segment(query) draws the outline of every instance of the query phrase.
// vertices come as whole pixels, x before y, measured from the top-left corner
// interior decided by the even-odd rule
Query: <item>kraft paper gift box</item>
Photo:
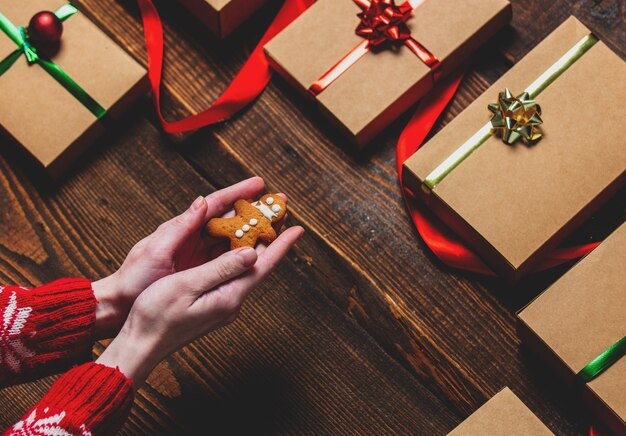
[[[147,72],[120,47],[83,14],[79,11],[63,21],[63,32],[58,51],[49,58],[59,67],[107,112],[101,120],[57,81],[38,63],[29,64],[23,52],[0,78],[0,128],[10,142],[53,177],[58,177],[83,150],[105,131],[103,121],[118,118],[133,101],[148,90]],[[15,0],[0,0],[0,12],[15,26],[27,26],[32,16],[41,11],[54,12],[67,3],[59,0],[20,1]],[[4,32],[0,30],[0,62],[16,51],[18,45]]]
[[[497,273],[513,281],[532,271],[537,264],[606,200],[625,184],[626,148],[618,127],[626,117],[626,63],[593,36],[587,28],[574,18],[570,17],[404,163],[403,179],[409,190],[451,228]],[[535,97],[535,103],[540,106],[543,123],[538,127],[544,136],[530,146],[520,138],[511,145],[504,142],[501,128],[489,136],[491,126],[488,105],[499,102],[499,94],[509,88],[515,97],[529,87],[537,91],[536,83],[545,83],[543,74],[565,56],[582,52],[575,49],[581,47],[589,49]],[[465,155],[459,154],[459,150],[480,143],[479,137],[484,139],[484,143]]]
[[[507,387],[493,397],[451,432],[448,436],[481,436],[485,435],[496,436],[549,436],[553,434],[525,405],[511,390]]]
[[[196,16],[218,37],[223,38],[227,36],[238,27],[244,21],[265,4],[269,0],[180,0],[181,3],[192,13]]]
[[[343,58],[365,39],[354,32],[361,21],[357,15],[363,9],[352,0],[319,0],[265,46],[270,65],[303,93],[316,100],[318,106],[348,138],[358,146],[363,146],[432,88],[436,70],[428,66],[405,44],[383,44],[370,50],[354,63],[333,82],[314,97],[309,90],[315,82],[332,69]],[[441,79],[454,70],[511,19],[511,7],[507,0],[426,0],[414,10],[407,23],[412,38],[441,62],[436,75]],[[405,2],[396,1],[397,6]]]
[[[608,363],[606,370],[587,382],[595,372],[588,373],[593,367],[588,367],[583,374],[577,375],[590,363],[620,341],[624,342],[626,334],[626,224],[623,225],[518,314],[518,335],[529,350],[537,355],[548,371],[552,372],[581,395],[581,399],[597,419],[618,434],[626,434],[626,356],[623,356],[626,343],[622,344],[622,358],[617,350],[609,351],[609,356],[617,359],[612,365]]]

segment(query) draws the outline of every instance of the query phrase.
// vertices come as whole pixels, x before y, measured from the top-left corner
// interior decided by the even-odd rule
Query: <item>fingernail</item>
[[[195,210],[199,209],[204,201],[204,197],[200,196],[192,203],[192,204],[190,208],[193,210]]]
[[[241,258],[244,266],[249,267],[255,263],[257,259],[257,255],[256,251],[252,248],[248,247],[244,247],[239,249],[236,251],[237,255]]]

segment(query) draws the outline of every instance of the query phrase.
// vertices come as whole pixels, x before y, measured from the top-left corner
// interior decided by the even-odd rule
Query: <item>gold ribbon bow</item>
[[[488,108],[492,113],[491,123],[494,133],[502,138],[505,143],[512,144],[521,137],[526,144],[532,144],[537,142],[543,136],[537,127],[544,122],[541,117],[541,108],[530,96],[528,92],[524,92],[515,98],[507,87],[504,92],[500,92],[498,96],[498,102],[489,104]]]
[[[594,34],[588,34],[581,39],[532,83],[524,91],[520,96],[514,97],[508,89],[499,95],[499,103],[489,105],[489,109],[493,113],[492,120],[484,125],[424,178],[422,185],[423,192],[429,193],[451,172],[469,156],[479,148],[494,134],[500,134],[506,143],[511,144],[520,137],[527,141],[533,142],[541,138],[542,134],[538,130],[538,125],[542,124],[540,108],[533,99],[537,96],[599,41]]]

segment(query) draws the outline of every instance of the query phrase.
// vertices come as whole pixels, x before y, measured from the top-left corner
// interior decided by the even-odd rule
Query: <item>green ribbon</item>
[[[424,180],[422,184],[422,188],[425,192],[429,193],[451,172],[469,156],[488,140],[494,133],[491,122],[488,122],[482,127],[428,175]],[[598,38],[594,34],[589,34],[584,37],[568,51],[529,86],[524,92],[528,93],[530,99],[534,99],[538,95],[590,49],[594,45],[598,42]]]
[[[626,355],[626,335],[586,365],[582,370],[577,373],[576,377],[584,383],[588,383],[597,377],[612,365],[624,356]]]
[[[6,72],[17,60],[23,53],[29,64],[37,63],[55,79],[60,84],[88,109],[97,119],[101,119],[106,115],[107,111],[55,63],[39,56],[35,47],[30,43],[24,27],[17,27],[4,15],[0,11],[0,29],[17,45],[17,49],[0,62],[0,76]],[[65,4],[58,9],[55,14],[62,22],[79,11],[72,4]]]

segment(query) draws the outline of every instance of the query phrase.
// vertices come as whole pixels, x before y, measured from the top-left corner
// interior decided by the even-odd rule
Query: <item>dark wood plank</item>
[[[418,287],[413,292],[413,298],[406,299],[407,284],[398,279],[416,258],[406,246],[406,263],[397,268],[372,264],[367,252],[382,251],[389,259],[395,252],[397,245],[385,253],[385,247],[366,247],[358,254],[354,245],[346,248],[332,238],[333,234],[342,235],[350,231],[356,234],[367,234],[361,222],[347,219],[334,212],[322,211],[322,216],[311,215],[305,205],[324,203],[325,191],[334,193],[342,187],[359,186],[358,196],[344,188],[339,198],[335,195],[330,205],[347,205],[346,209],[353,212],[356,204],[360,205],[358,218],[379,214],[380,204],[392,204],[399,217],[402,209],[397,193],[390,203],[388,193],[394,193],[393,154],[389,139],[385,140],[387,147],[374,150],[366,163],[336,145],[344,142],[325,127],[324,121],[278,80],[280,91],[272,95],[272,89],[244,117],[217,128],[214,134],[208,134],[204,144],[192,146],[193,153],[201,155],[189,157],[195,166],[206,169],[205,175],[210,178],[218,169],[214,157],[216,144],[225,148],[226,153],[247,164],[251,172],[265,175],[277,184],[289,180],[289,185],[297,194],[296,200],[305,206],[296,211],[305,224],[330,240],[330,247],[339,247],[348,263],[357,260],[362,271],[386,269],[385,275],[378,279],[385,284],[393,283],[397,289],[402,289],[402,295],[391,295],[381,291],[374,306],[377,311],[390,311],[383,302],[386,296],[397,304],[393,297],[405,302],[406,324],[411,325],[403,339],[432,344],[425,349],[438,358],[441,341],[450,343],[444,352],[447,365],[429,366],[429,371],[421,370],[425,384],[433,386],[434,391],[443,391],[447,399],[466,414],[501,386],[491,382],[493,374],[485,369],[492,356],[474,362],[478,368],[459,369],[453,356],[459,353],[458,343],[449,340],[447,331],[435,328],[449,320],[450,312],[470,311],[475,317],[465,330],[475,335],[477,331],[492,331],[506,325],[505,339],[489,353],[495,357],[504,356],[505,361],[517,347],[510,313],[482,289],[476,291],[467,285],[475,294],[459,301],[453,299],[440,309],[441,317],[431,321],[433,325],[423,326],[419,323],[427,313],[416,315],[410,310],[419,302],[426,313],[446,288],[465,285],[448,279],[448,283],[429,283],[425,280],[423,285],[438,288],[438,292],[431,292],[431,300],[423,298],[423,290]],[[203,84],[204,76],[211,76],[223,53],[206,49],[208,56],[185,63],[185,53],[196,53],[196,40],[207,40],[191,28],[194,39],[180,41],[188,28],[188,17],[170,8],[172,19],[182,16],[179,28],[167,30],[178,38],[175,50],[176,63],[169,64],[180,74],[166,81],[175,99],[182,99],[181,105],[199,109],[210,102],[210,92],[198,96],[195,89],[185,89],[185,72],[191,70],[201,78],[196,83],[201,88],[215,89],[215,77],[209,77]],[[456,113],[493,80],[493,76],[477,74],[468,81],[469,85],[452,107],[447,119]],[[464,363],[471,361],[474,351],[472,337],[464,336]],[[405,224],[404,233],[391,236],[386,234],[380,239],[411,241],[413,231]],[[374,228],[398,228],[397,219],[370,224]],[[312,194],[310,181],[301,177],[302,173],[315,176],[318,189]],[[476,313],[477,305],[484,306],[484,297],[490,297],[495,307],[488,307]],[[404,352],[405,364],[416,365],[411,353]],[[482,382],[488,385],[487,390],[476,388],[478,373]],[[374,322],[368,330],[373,334],[382,328]],[[448,376],[432,377],[433,371],[438,374],[449,372]],[[422,248],[422,256],[429,264],[431,260]],[[347,306],[345,296],[340,296],[341,306]],[[526,369],[518,359],[518,372]],[[385,342],[390,352],[394,346],[393,342]],[[514,374],[521,384],[525,380],[518,374]],[[509,362],[501,362],[503,368],[510,368]],[[420,341],[415,341],[417,331],[421,333]],[[506,379],[511,375],[504,373],[501,378]],[[291,98],[287,101],[282,98],[285,94]],[[313,127],[312,119],[321,129]],[[391,130],[398,132],[398,124]]]
[[[162,364],[139,397],[135,409],[123,432],[130,433],[152,433],[199,432],[206,429],[207,418],[216,431],[307,432],[324,431],[425,432],[443,432],[460,418],[449,411],[326,297],[324,286],[351,286],[345,281],[328,284],[316,278],[314,266],[295,252],[246,304],[241,319],[235,324],[194,343]],[[98,277],[109,272],[120,263],[133,243],[190,202],[200,192],[210,192],[215,188],[201,178],[173,149],[163,142],[158,133],[145,119],[137,119],[106,140],[106,147],[98,147],[87,157],[83,167],[56,191],[41,195],[19,171],[14,171],[8,161],[0,160],[3,197],[9,199],[9,207],[19,210],[29,221],[42,224],[36,233],[46,256],[16,258],[8,246],[3,246],[2,262],[9,267],[2,269],[2,282],[37,283],[70,274]],[[49,388],[50,380],[0,390],[0,425],[6,426],[15,420]],[[32,230],[26,225],[27,236]]]
[[[532,380],[519,354],[512,312],[490,292],[504,292],[503,283],[481,283],[478,278],[451,272],[436,262],[420,242],[416,243],[413,228],[400,216],[403,212],[401,198],[394,191],[394,174],[387,174],[387,180],[381,177],[382,170],[374,174],[361,168],[366,174],[350,180],[348,168],[332,168],[342,160],[308,165],[304,149],[293,152],[289,160],[294,167],[292,174],[288,164],[280,163],[281,172],[274,173],[266,159],[260,162],[241,146],[234,151],[242,161],[250,162],[251,171],[263,175],[277,187],[288,186],[287,192],[293,197],[294,214],[310,231],[314,231],[335,255],[328,263],[339,267],[324,265],[316,258],[312,260],[323,271],[324,277],[334,276],[338,270],[360,277],[361,285],[352,293],[336,293],[330,297],[344,310],[357,318],[373,336],[382,342],[387,350],[415,372],[420,380],[461,413],[468,413],[505,385],[510,385],[542,409],[544,421],[560,421],[563,410],[558,411],[542,397],[542,384],[526,385]],[[206,177],[217,177],[220,159],[216,159],[216,140],[197,135],[188,157],[205,170]],[[290,150],[293,146],[288,135],[280,137],[269,127],[257,130],[248,137],[240,130],[223,140],[228,144],[235,144],[245,135],[244,143],[251,143],[254,137],[269,138],[270,142]],[[525,301],[539,290],[535,288],[531,290],[518,289]],[[316,174],[316,180],[302,179],[301,173]],[[327,202],[331,210],[308,207]],[[386,181],[390,197],[379,191]],[[249,123],[259,127],[263,121],[260,117]],[[569,432],[575,431],[564,422],[559,422]],[[381,204],[392,210],[388,213],[381,209]],[[344,183],[357,189],[340,188]],[[584,430],[584,424],[579,422],[579,431]],[[331,154],[330,150],[324,150],[323,156]],[[204,146],[195,146],[195,140]]]
[[[624,21],[624,2],[620,0],[562,0],[547,2],[539,0],[512,0],[514,11],[514,17],[512,23],[516,36],[507,46],[505,51],[512,60],[516,60],[520,58],[552,31],[570,15],[574,15],[603,40],[608,46],[619,54],[622,58],[626,58],[626,47],[624,43],[626,34],[626,25]]]
[[[406,121],[406,116],[385,133],[365,159],[352,154],[321,118],[281,81],[277,80],[256,105],[240,118],[198,135],[186,144],[183,153],[208,178],[218,184],[227,183],[219,172],[220,160],[215,158],[217,149],[248,167],[250,172],[265,176],[276,186],[287,185],[294,202],[296,215],[302,223],[317,234],[355,274],[372,286],[366,294],[367,304],[355,304],[354,296],[347,294],[330,296],[345,310],[360,307],[361,320],[371,333],[445,401],[449,401],[460,413],[468,413],[507,383],[522,392],[525,399],[542,409],[541,417],[573,432],[559,415],[575,420],[575,413],[546,400],[540,382],[535,384],[519,354],[512,312],[546,285],[555,275],[539,278],[518,288],[516,298],[499,297],[503,284],[461,274],[447,275],[447,270],[435,262],[423,246],[415,243],[413,230],[404,218],[402,204],[397,192],[393,158],[393,139]],[[176,36],[176,46],[168,53],[170,77],[166,77],[167,88],[180,106],[198,110],[210,103],[213,93],[225,80],[216,80],[215,72],[234,65],[231,75],[242,62],[243,56],[233,64],[231,57],[207,45],[203,51],[197,42],[209,40],[188,23],[189,17],[173,8],[162,5],[168,13],[167,32]],[[510,61],[519,58],[525,50],[519,48],[516,56],[501,47],[487,47],[477,59],[473,72],[443,121],[449,120],[505,70],[507,62],[497,61],[497,51],[504,51]],[[514,23],[515,30],[533,19],[521,13]],[[195,87],[187,89],[185,79],[192,71]],[[450,324],[456,322],[456,337],[450,337]],[[585,423],[578,419],[575,428],[582,432]],[[310,208],[310,204],[328,204],[327,208]],[[397,342],[419,345],[402,349]],[[554,16],[549,24],[556,28],[559,16]],[[374,319],[367,311],[388,316]],[[185,55],[204,51],[203,57]],[[196,87],[210,90],[199,95]],[[382,205],[392,210],[385,216]],[[386,329],[395,333],[383,338]],[[485,72],[485,59],[491,68]],[[408,276],[406,271],[414,271],[415,276]]]
[[[435,423],[428,433],[442,434],[507,384],[558,434],[584,433],[588,422],[555,388],[547,385],[518,349],[512,313],[564,270],[537,277],[513,290],[501,282],[446,269],[421,244],[406,217],[396,184],[393,142],[408,119],[406,114],[379,137],[366,155],[354,154],[317,113],[280,79],[276,79],[262,98],[241,117],[187,138],[171,138],[174,146],[141,123],[122,139],[106,139],[84,164],[88,167],[50,197],[39,198],[22,174],[2,178],[4,212],[0,222],[11,229],[0,238],[0,261],[8,279],[32,283],[51,279],[61,273],[99,276],[111,270],[122,258],[131,241],[180,208],[200,189],[224,186],[252,173],[264,176],[273,187],[289,192],[293,207],[292,222],[306,226],[308,235],[269,285],[279,290],[255,295],[249,315],[213,342],[200,341],[158,367],[124,431],[132,433],[147,429],[174,432],[200,425],[185,409],[206,402],[218,411],[210,417],[220,423],[237,420],[233,413],[242,401],[262,431],[380,430],[425,430],[429,419]],[[242,64],[277,6],[271,7],[248,23],[247,29],[222,43],[214,39],[188,14],[172,3],[159,1],[159,7],[166,22],[166,113],[177,117],[207,106]],[[512,29],[477,55],[462,88],[439,127],[447,122],[572,12],[578,16],[619,53],[624,56],[623,5],[618,1],[556,1],[549,4],[533,0],[525,2],[515,1]],[[135,2],[80,0],[83,10],[144,64],[145,55]],[[599,237],[626,217],[624,201],[616,201],[582,233]],[[48,383],[13,388],[0,395],[0,405],[12,405],[10,414],[20,415],[12,399],[19,394],[32,404]],[[338,384],[339,393],[346,396],[338,407],[328,404],[337,395],[335,378],[328,378],[350,361],[360,369],[363,361],[382,359]],[[363,331],[344,319],[352,316],[405,370],[388,360]],[[344,402],[376,408],[370,419],[343,408]],[[428,418],[411,407],[427,400],[441,405]],[[409,405],[388,409],[386,396],[395,392]],[[269,389],[275,410],[254,409]],[[405,378],[389,381],[390,371],[406,376],[405,369],[414,375],[404,390]],[[95,201],[88,207],[77,207],[72,200]],[[317,336],[342,342],[314,343]],[[126,204],[136,205],[136,210],[124,210]],[[272,413],[283,406],[281,417]],[[377,385],[361,392],[365,385]]]

